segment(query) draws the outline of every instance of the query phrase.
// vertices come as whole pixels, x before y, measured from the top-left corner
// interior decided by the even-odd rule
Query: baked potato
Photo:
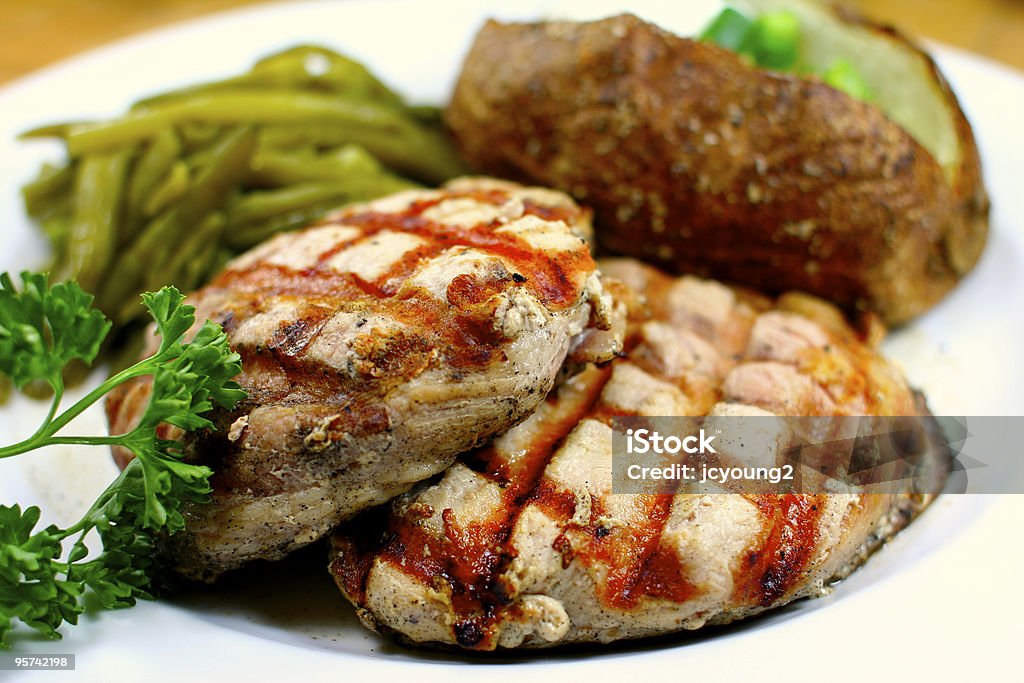
[[[954,95],[932,59],[895,29],[876,25],[845,10],[802,0],[764,0],[746,3],[760,11],[787,9],[803,24],[802,61],[823,69],[838,57],[854,62],[874,97],[870,104],[828,85],[818,77],[767,70],[716,44],[678,37],[628,14],[588,23],[485,24],[469,51],[444,118],[464,156],[477,170],[562,189],[594,209],[600,244],[608,250],[638,257],[676,271],[720,278],[771,292],[802,289],[850,309],[877,312],[889,325],[902,323],[937,303],[977,262],[987,235],[989,202],[982,181],[978,151],[970,127]]]

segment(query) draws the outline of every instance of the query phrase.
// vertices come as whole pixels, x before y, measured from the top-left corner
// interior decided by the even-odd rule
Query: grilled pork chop
[[[462,179],[439,191],[411,191],[339,211],[308,230],[280,235],[232,262],[211,284],[189,297],[200,321],[208,318],[222,324],[244,364],[238,380],[249,396],[234,412],[215,415],[216,431],[184,436],[186,458],[214,469],[212,503],[188,509],[186,530],[170,538],[167,550],[174,567],[187,576],[207,581],[254,558],[275,559],[320,537],[347,517],[387,500],[449,466],[457,454],[487,442],[528,415],[547,394],[568,353],[606,359],[618,352],[613,334],[580,334],[609,325],[610,302],[602,290],[585,238],[590,215],[561,193],[482,179]],[[140,381],[112,397],[107,406],[112,434],[128,430],[142,413],[150,391],[149,381]]]
[[[401,496],[382,512],[369,513],[342,526],[332,537],[332,574],[369,628],[400,634],[403,639],[484,650],[642,637],[732,621],[803,597],[821,595],[827,582],[853,570],[878,543],[895,533],[931,500],[928,494],[612,494],[612,415],[917,415],[922,408],[899,374],[859,338],[832,306],[803,295],[788,295],[776,302],[693,277],[673,279],[635,261],[602,262],[604,275],[620,278],[648,296],[648,313],[632,312],[627,358],[602,367],[591,365],[563,383],[533,415],[486,447],[458,460],[438,482]]]

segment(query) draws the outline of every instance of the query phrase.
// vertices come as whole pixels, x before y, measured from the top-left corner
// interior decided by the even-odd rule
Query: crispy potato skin
[[[819,82],[754,68],[723,48],[674,36],[628,14],[590,23],[500,24],[492,21],[483,27],[470,51],[445,114],[447,124],[468,161],[482,171],[548,185],[569,192],[594,209],[599,239],[606,249],[642,258],[673,270],[726,279],[771,292],[795,289],[811,292],[846,307],[877,312],[889,325],[903,322],[934,305],[976,264],[987,234],[988,200],[982,185],[978,155],[968,122],[938,70],[932,70],[954,112],[963,149],[959,171],[952,186],[931,154],[879,110]],[[892,29],[877,28],[915,48]]]

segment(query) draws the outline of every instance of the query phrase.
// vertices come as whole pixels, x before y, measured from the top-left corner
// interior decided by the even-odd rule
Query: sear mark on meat
[[[611,418],[616,415],[918,415],[927,410],[894,369],[826,303],[801,301],[801,315],[762,296],[691,277],[671,278],[638,262],[624,259],[601,262],[606,282],[626,308],[625,356],[605,366],[589,365],[560,384],[530,417],[485,448],[461,457],[436,483],[399,497],[386,507],[342,525],[332,537],[331,570],[342,593],[355,604],[365,625],[415,643],[437,643],[479,650],[636,638],[734,621],[800,598],[823,595],[830,580],[849,574],[880,543],[903,527],[931,498],[917,494],[741,495],[682,494],[612,495]]]
[[[307,230],[279,235],[230,263],[209,285],[188,298],[197,309],[197,320],[224,320],[232,347],[243,357],[243,370],[238,380],[249,396],[234,412],[214,414],[215,432],[184,435],[186,458],[214,468],[212,503],[187,509],[187,530],[168,539],[165,550],[175,567],[187,576],[209,580],[252,559],[275,559],[326,534],[332,527],[363,509],[383,502],[449,466],[458,453],[484,444],[528,415],[550,390],[569,351],[579,354],[581,333],[601,328],[603,344],[585,346],[590,360],[609,360],[622,346],[612,331],[611,308],[588,249],[589,213],[560,193],[484,179],[462,179],[436,191],[412,191],[340,210]],[[112,433],[127,431],[138,418],[150,393],[146,379],[127,386],[107,404]]]

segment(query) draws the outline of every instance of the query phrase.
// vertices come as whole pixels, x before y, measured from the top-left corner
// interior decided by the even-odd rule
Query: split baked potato
[[[771,292],[802,289],[851,309],[876,312],[889,324],[900,324],[934,305],[976,264],[986,240],[989,206],[973,134],[956,98],[931,58],[896,30],[871,23],[844,10],[803,0],[761,0],[745,3],[758,11],[788,10],[803,24],[802,61],[823,69],[839,56],[855,64],[874,97],[869,103],[829,86],[818,77],[767,70],[718,45],[678,37],[628,14],[593,22],[489,23],[481,29],[467,57],[444,117],[465,158],[480,171],[550,186],[569,192],[594,209],[600,244],[608,250],[639,257],[677,271],[717,277]]]

